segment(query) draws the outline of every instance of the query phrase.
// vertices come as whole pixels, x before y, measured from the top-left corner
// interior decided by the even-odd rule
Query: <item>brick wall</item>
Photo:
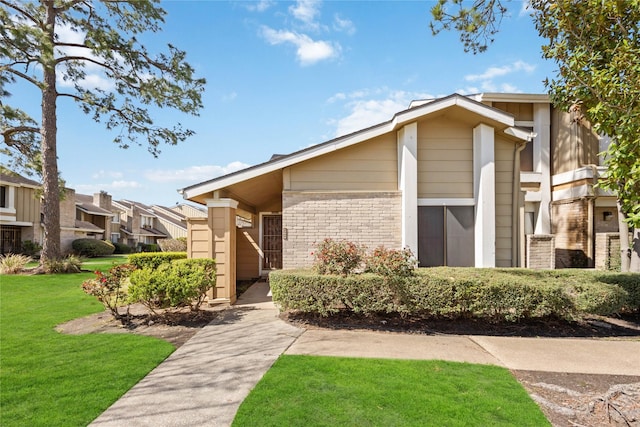
[[[328,237],[338,240],[344,239],[365,245],[371,249],[381,245],[390,248],[401,248],[401,192],[348,193],[298,192],[283,192],[283,268],[295,268],[311,266],[313,259],[311,255],[314,242],[318,242]]]
[[[620,269],[620,238],[619,233],[596,233],[595,248],[595,269]]]
[[[596,207],[594,211],[595,233],[617,233],[619,229],[618,224],[618,213],[616,207]]]
[[[589,257],[590,252],[589,245],[589,234],[588,230],[589,226],[588,209],[589,200],[585,199],[573,200],[553,203],[551,219],[552,225],[552,232],[555,236],[555,249],[556,268],[587,268],[592,261]]]
[[[555,268],[555,236],[551,235],[526,235],[526,267],[533,269],[551,269]]]

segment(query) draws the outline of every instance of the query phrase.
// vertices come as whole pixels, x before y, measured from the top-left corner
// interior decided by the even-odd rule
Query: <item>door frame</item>
[[[259,212],[259,244],[260,254],[258,262],[259,263],[258,267],[259,275],[262,277],[263,273],[273,271],[273,269],[267,269],[263,267],[263,263],[265,255],[264,250],[263,244],[264,230],[263,220],[264,216],[280,216],[282,219],[282,211],[278,212]]]

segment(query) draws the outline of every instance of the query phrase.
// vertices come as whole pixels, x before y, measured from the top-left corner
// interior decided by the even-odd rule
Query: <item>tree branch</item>
[[[18,14],[26,17],[35,24],[39,27],[41,27],[42,22],[37,20],[35,17],[30,14],[24,9],[13,3],[9,2],[5,0],[0,0],[0,4],[3,4],[12,9],[16,11]]]
[[[8,66],[2,66],[0,67],[0,71],[5,71],[14,74],[19,77],[31,83],[39,88],[41,88],[41,82],[23,73],[12,68],[7,65]]]

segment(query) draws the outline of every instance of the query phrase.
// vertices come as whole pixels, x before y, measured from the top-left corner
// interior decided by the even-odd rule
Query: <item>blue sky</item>
[[[176,190],[251,165],[266,161],[275,153],[286,154],[389,119],[396,112],[406,108],[411,100],[454,93],[501,92],[544,93],[543,80],[553,74],[555,66],[541,58],[540,40],[522,1],[510,2],[510,17],[502,22],[502,30],[487,53],[476,55],[465,53],[456,33],[442,33],[434,38],[429,29],[431,1],[200,1],[165,1],[161,6],[168,12],[162,32],[148,36],[145,43],[151,51],[160,51],[169,42],[187,51],[187,60],[207,82],[203,109],[198,118],[170,111],[160,111],[153,115],[159,123],[172,124],[179,121],[197,134],[177,146],[164,146],[159,158],[153,158],[143,146],[122,150],[112,143],[114,136],[81,112],[76,105],[66,100],[59,101],[58,144],[59,168],[68,186],[85,195],[105,189],[116,199],[130,199],[149,204],[173,205],[183,200]],[[22,86],[9,88],[13,95],[11,102],[29,111],[39,111],[39,98]],[[107,84],[97,74],[92,81],[95,85]]]

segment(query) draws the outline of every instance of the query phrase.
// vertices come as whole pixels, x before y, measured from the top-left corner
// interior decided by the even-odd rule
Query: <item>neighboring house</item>
[[[132,247],[136,247],[140,244],[157,244],[157,240],[170,237],[167,233],[160,230],[160,220],[158,216],[151,207],[141,203],[127,200],[112,201],[112,210],[114,214],[119,214],[120,234],[119,242],[124,243]]]
[[[157,219],[156,223],[158,230],[164,233],[169,238],[174,239],[187,237],[187,221],[185,216],[181,213],[170,208],[157,205],[152,205],[150,211],[156,215]]]
[[[30,241],[40,244],[42,243],[41,212],[41,204],[39,195],[40,183],[23,177],[19,175],[0,174],[0,254],[20,253],[23,241]]]
[[[207,210],[204,208],[200,208],[200,207],[188,204],[178,204],[168,209],[181,214],[184,218],[197,217],[207,217]]]
[[[372,247],[411,248],[421,266],[530,267],[544,268],[593,266],[596,232],[618,230],[614,197],[593,189],[601,168],[598,154],[609,142],[597,136],[588,125],[576,122],[571,115],[553,107],[547,95],[486,93],[472,96],[453,95],[438,99],[413,102],[407,110],[395,114],[390,121],[284,156],[274,156],[268,162],[182,189],[183,198],[207,206],[208,218],[189,218],[188,243],[189,257],[215,257],[218,265],[218,284],[210,299],[235,300],[235,281],[260,276],[273,269],[305,267],[311,265],[314,243],[326,238],[347,239]],[[239,228],[238,216],[245,219]]]

